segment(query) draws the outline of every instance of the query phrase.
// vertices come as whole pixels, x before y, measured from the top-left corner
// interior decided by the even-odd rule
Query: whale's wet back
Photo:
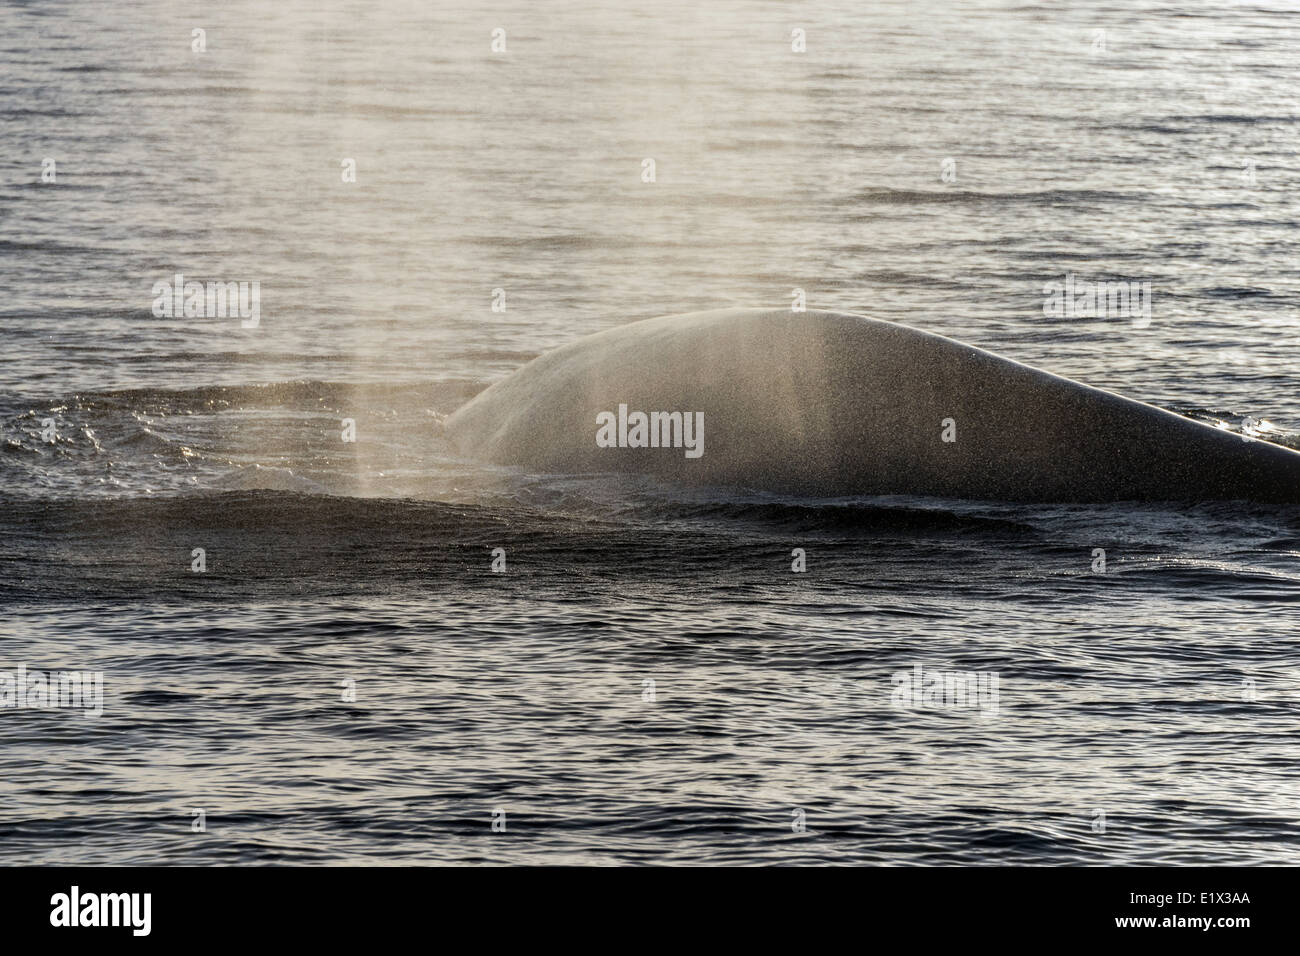
[[[853,315],[812,311],[723,310],[649,320],[615,328],[550,352],[484,392],[448,420],[447,429],[460,450],[489,460],[540,472],[569,474],[615,472],[653,475],[678,482],[821,496],[900,494],[1021,501],[1210,500],[1300,501],[1300,452],[1232,434],[912,328]]]

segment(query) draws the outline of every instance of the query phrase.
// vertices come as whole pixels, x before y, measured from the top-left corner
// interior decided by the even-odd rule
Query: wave
[[[1152,195],[1144,190],[1127,192],[1083,189],[1057,189],[1002,193],[985,192],[970,190],[925,190],[872,187],[850,196],[851,203],[866,205],[916,205],[934,203],[974,204],[981,203],[1024,203],[1050,205],[1081,203],[1141,202]]]
[[[359,399],[367,403],[403,403],[417,400],[452,407],[477,393],[483,387],[480,383],[461,381],[431,383],[375,383],[371,384],[297,380],[285,382],[225,385],[207,385],[182,389],[140,388],[76,393],[67,400],[69,405],[86,410],[104,410],[151,411],[177,414],[228,409],[289,407],[336,409],[356,405]]]
[[[960,614],[963,600],[1006,594],[1008,615],[1080,600],[1136,600],[1173,593],[1212,608],[1224,600],[1258,603],[1295,600],[1294,543],[1300,528],[1300,506],[1208,506],[1174,509],[1149,506],[1014,507],[934,500],[782,501],[703,499],[685,502],[647,495],[611,508],[566,497],[562,508],[503,498],[488,502],[450,502],[264,490],[107,498],[0,495],[0,534],[7,544],[0,560],[0,604],[159,602],[180,604],[348,599],[425,600],[432,590],[443,600],[535,600],[556,609],[616,590],[662,604],[714,592],[735,602],[786,591],[792,608],[816,605],[821,615],[858,614],[865,592],[878,613],[884,602],[901,614]],[[1098,546],[1108,551],[1110,566],[1103,576],[1093,568]],[[792,573],[794,548],[806,552],[807,573]],[[509,573],[494,573],[491,564],[497,548],[503,549]],[[201,548],[203,573],[193,570]]]

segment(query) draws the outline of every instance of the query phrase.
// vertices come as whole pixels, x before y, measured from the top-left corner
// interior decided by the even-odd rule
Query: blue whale
[[[609,329],[548,352],[486,389],[447,419],[445,429],[462,455],[546,474],[635,473],[693,485],[728,486],[807,496],[899,494],[1010,501],[1075,502],[1237,499],[1266,502],[1300,502],[1300,452],[1210,426],[908,326],[844,312],[731,309],[654,318]]]

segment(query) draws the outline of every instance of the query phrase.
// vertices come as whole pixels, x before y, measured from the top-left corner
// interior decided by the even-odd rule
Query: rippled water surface
[[[1249,504],[1040,506],[891,498],[792,501],[735,489],[688,492],[640,480],[519,474],[462,461],[441,436],[441,421],[470,397],[546,349],[641,317],[727,306],[785,306],[803,288],[809,305],[901,321],[1230,428],[1255,419],[1274,440],[1300,448],[1300,79],[1300,18],[1284,3],[1090,5],[1086,12],[1014,3],[582,4],[41,2],[0,5],[0,668],[103,671],[104,714],[0,708],[0,861],[11,863],[1300,863],[1300,508]],[[1066,277],[1151,282],[1152,321],[1046,318],[1043,285]],[[152,286],[175,275],[261,283],[261,320],[155,316]],[[894,707],[892,677],[915,668],[997,674],[997,710]]]

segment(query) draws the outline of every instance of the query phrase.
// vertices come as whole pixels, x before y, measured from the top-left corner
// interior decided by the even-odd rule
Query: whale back
[[[724,485],[806,495],[907,494],[1023,501],[1192,500],[1205,498],[1300,501],[1300,453],[1223,431],[915,328],[852,314],[810,311],[720,310],[646,320],[599,332],[545,354],[483,392],[448,419],[445,427],[458,448],[467,455],[543,473],[635,472],[691,484]],[[703,454],[692,459],[680,447],[601,447],[597,442],[598,414],[617,415],[620,404],[631,412],[703,412]]]

